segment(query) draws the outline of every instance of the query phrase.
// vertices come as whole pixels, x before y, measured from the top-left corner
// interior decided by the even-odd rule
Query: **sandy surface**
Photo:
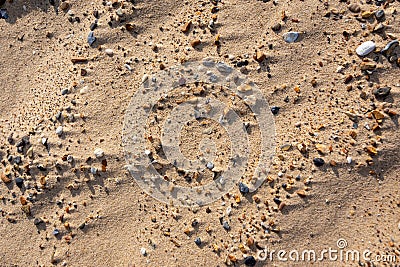
[[[400,265],[400,203],[398,103],[400,91],[399,47],[388,58],[378,53],[391,41],[400,37],[400,2],[359,1],[349,9],[350,1],[259,1],[255,0],[197,1],[110,1],[70,1],[52,6],[48,1],[15,0],[4,3],[10,18],[0,20],[0,159],[4,182],[0,182],[0,266],[242,266],[251,265],[250,255],[254,256],[258,266],[359,266],[359,261],[288,262],[261,260],[256,255],[264,247],[273,250],[336,249],[339,238],[347,241],[347,249],[363,251],[369,249],[373,255],[395,255],[397,263],[375,263],[375,267]],[[200,60],[209,56],[235,67],[256,84],[270,105],[281,108],[275,117],[276,149],[267,181],[254,193],[242,195],[237,186],[220,200],[200,208],[187,208],[169,205],[154,199],[139,187],[126,169],[121,135],[125,112],[144,75],[150,75],[186,61]],[[213,121],[195,122],[183,129],[181,149],[186,156],[195,158],[198,140],[207,127],[215,127],[212,137],[221,151],[228,150],[229,136]],[[354,52],[360,44],[370,40],[375,42],[377,49],[362,59]],[[94,32],[96,40],[91,47],[86,40],[98,10],[98,25]],[[282,36],[289,31],[301,32],[295,43],[286,43]],[[372,91],[380,87],[392,87],[389,95],[377,98]],[[375,64],[369,73],[361,70],[362,60]],[[29,143],[18,153],[16,144],[29,135]],[[373,13],[382,8],[385,14],[380,26]],[[253,58],[258,50],[267,58],[259,63]],[[256,149],[260,140],[254,132],[250,139]],[[193,22],[187,33],[182,33],[182,26],[189,21]],[[207,172],[199,183],[211,181],[213,175]],[[326,163],[319,168],[312,162],[321,157]],[[104,156],[96,159],[95,148],[104,150]],[[194,48],[189,44],[197,38],[202,42]],[[142,126],[159,133],[145,120]],[[17,185],[18,176],[25,181],[21,189]],[[236,67],[236,63],[246,60],[248,66]],[[87,59],[81,63],[71,62],[76,57]],[[177,172],[176,183],[186,183]],[[230,230],[223,229],[222,221],[229,222]],[[167,116],[167,110],[157,111],[160,117]],[[278,23],[282,24],[279,32],[271,29]],[[58,137],[56,129],[63,125],[63,133]],[[373,266],[360,258],[361,266]],[[210,19],[215,21],[213,29],[208,28]],[[202,242],[199,247],[194,241],[198,236]],[[113,49],[113,55],[106,55],[106,49]],[[257,161],[255,152],[249,167]],[[97,175],[90,172],[93,167],[98,169]],[[228,160],[221,155],[221,165]],[[219,34],[219,46],[214,42]]]

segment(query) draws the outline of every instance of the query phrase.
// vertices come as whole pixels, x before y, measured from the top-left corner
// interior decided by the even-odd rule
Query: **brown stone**
[[[181,27],[181,31],[184,33],[185,33],[189,32],[190,28],[192,24],[192,23],[193,22],[189,21],[187,22]]]
[[[10,177],[9,179],[3,172],[0,174],[1,180],[5,183],[10,183],[11,181]]]
[[[190,43],[191,46],[194,47],[195,47],[201,44],[201,41],[198,39],[194,39],[196,40],[192,40]]]

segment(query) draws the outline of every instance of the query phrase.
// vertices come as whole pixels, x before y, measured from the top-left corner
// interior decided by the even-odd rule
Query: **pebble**
[[[33,222],[35,224],[33,225],[38,225],[44,222],[43,221],[41,218],[35,218]]]
[[[60,233],[58,229],[54,229],[53,231],[53,235],[56,236]]]
[[[113,56],[114,52],[112,49],[108,48],[109,49],[105,49],[105,53],[109,56]]]
[[[8,19],[9,17],[8,13],[6,9],[0,9],[0,19]]]
[[[274,106],[271,108],[271,112],[275,115],[277,115],[279,113],[280,107]]]
[[[104,156],[104,151],[102,149],[98,148],[97,147],[94,151],[94,156],[95,154],[96,158],[100,158]]]
[[[96,41],[96,37],[94,36],[94,32],[92,31],[90,31],[88,35],[87,40],[90,46]]]
[[[361,45],[357,47],[356,52],[359,56],[363,57],[369,54],[375,50],[376,46],[374,42],[372,41],[368,41],[361,44]]]
[[[190,43],[190,44],[193,48],[201,44],[201,41],[198,39],[194,39],[196,40],[192,40]]]
[[[347,163],[350,164],[352,163],[352,157],[348,156],[347,159]]]
[[[247,185],[241,182],[239,184],[239,189],[240,193],[245,194],[249,193],[249,189]]]
[[[59,137],[60,136],[63,134],[63,128],[64,127],[60,126],[56,129],[56,133]]]
[[[394,40],[390,42],[381,50],[381,54],[385,55],[386,56],[390,56],[395,48],[400,45],[398,40]]]
[[[84,87],[80,89],[80,94],[86,94],[88,91],[88,86],[84,86]]]
[[[382,20],[384,18],[385,14],[384,10],[378,10],[375,12],[375,16],[377,20]]]
[[[352,5],[351,3],[348,7],[351,12],[355,13],[359,13],[361,10],[360,6],[358,4],[354,3]]]
[[[283,39],[288,43],[292,43],[297,42],[295,41],[299,38],[300,34],[297,32],[288,32],[284,34],[283,35]]]
[[[63,95],[65,95],[69,93],[69,89],[67,88],[66,88],[62,90],[61,93]]]
[[[318,167],[320,167],[324,165],[325,163],[325,161],[321,158],[314,158],[313,161],[314,165]]]
[[[229,229],[230,231],[230,226],[228,222],[226,221],[224,221],[223,224],[223,228],[228,231]]]
[[[254,267],[256,265],[256,261],[254,257],[252,256],[247,256],[244,260],[245,265],[247,266]]]
[[[144,256],[148,255],[147,254],[147,252],[145,248],[141,248],[140,251],[140,253]]]
[[[277,32],[278,31],[281,29],[282,25],[279,23],[274,24],[271,28],[272,30]]]
[[[212,169],[214,168],[214,164],[212,162],[208,162],[206,165],[207,168],[211,170]]]
[[[16,185],[20,188],[22,188],[24,181],[21,177],[17,177],[15,180]]]
[[[197,246],[200,246],[201,244],[201,240],[198,236],[194,241]]]
[[[379,98],[380,97],[385,97],[389,95],[391,90],[391,87],[380,87],[382,88],[377,88],[373,90],[373,95],[374,93],[375,97]]]

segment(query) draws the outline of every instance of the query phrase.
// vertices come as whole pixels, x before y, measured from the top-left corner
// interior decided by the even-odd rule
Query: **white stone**
[[[374,51],[376,47],[375,43],[372,41],[368,41],[361,44],[361,45],[357,47],[356,52],[359,56],[363,57]]]
[[[59,137],[60,136],[63,134],[63,128],[64,127],[60,126],[56,129],[56,133]]]
[[[80,89],[80,94],[86,94],[88,91],[88,86],[84,86],[84,87]]]
[[[105,49],[105,53],[110,56],[113,56],[114,53],[112,49],[108,48],[109,49]]]
[[[104,151],[102,149],[98,148],[97,147],[94,151],[94,153],[96,157],[96,158],[100,158],[104,156]]]

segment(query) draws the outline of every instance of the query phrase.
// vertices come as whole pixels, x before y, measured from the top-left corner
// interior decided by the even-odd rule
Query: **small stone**
[[[364,13],[363,11],[361,15],[362,17],[362,18],[366,19],[371,17],[374,13],[369,11],[364,11]]]
[[[272,115],[277,115],[279,113],[280,107],[274,106],[272,107],[271,108],[271,112],[274,114]]]
[[[40,218],[35,218],[33,222],[35,226],[36,224],[36,226],[42,223],[44,223],[44,221]]]
[[[373,70],[376,68],[376,63],[372,62],[362,62],[360,65],[361,70],[365,71],[368,70],[372,71]]]
[[[266,59],[266,55],[261,51],[257,51],[255,56],[254,57],[255,60],[260,63]]]
[[[96,41],[96,37],[94,36],[94,32],[92,31],[90,31],[88,35],[87,40],[90,46],[92,46],[92,44]]]
[[[378,154],[378,153],[375,147],[371,146],[368,146],[366,149],[367,153],[372,156],[374,156]]]
[[[63,134],[63,128],[64,127],[60,126],[56,129],[56,133],[59,137],[60,136]]]
[[[363,57],[369,54],[375,50],[376,48],[376,46],[374,42],[372,41],[368,41],[361,44],[361,45],[357,47],[356,52],[359,56]]]
[[[351,164],[352,162],[352,157],[348,156],[346,159],[348,164]]]
[[[17,186],[17,187],[22,188],[24,183],[24,181],[21,177],[17,177],[15,180],[15,182]]]
[[[61,10],[66,11],[69,7],[70,6],[68,2],[61,2],[59,7],[60,7]]]
[[[202,43],[201,42],[199,39],[194,39],[196,40],[192,40],[190,43],[190,45],[194,48]]]
[[[114,52],[112,49],[108,48],[109,49],[105,49],[105,53],[109,56],[113,56]]]
[[[212,162],[208,162],[206,165],[207,168],[211,170],[214,168],[214,164]]]
[[[307,196],[305,190],[300,190],[296,191],[297,195],[299,195],[301,197],[306,197]]]
[[[257,263],[254,257],[252,256],[247,256],[244,260],[245,265],[250,267],[254,267],[256,264]]]
[[[148,255],[147,254],[147,252],[145,248],[141,248],[140,251],[140,253],[144,256]]]
[[[313,161],[314,165],[318,167],[320,167],[324,165],[325,163],[325,161],[321,158],[314,158]]]
[[[382,31],[385,27],[386,26],[381,23],[378,24],[374,27],[373,32],[377,32]]]
[[[384,10],[378,10],[375,12],[375,16],[378,21],[382,20],[385,16],[385,14]]]
[[[280,147],[282,151],[287,151],[291,149],[292,145],[290,144],[285,144]]]
[[[377,110],[374,110],[373,112],[372,110],[372,114],[376,121],[377,120],[381,120],[385,117],[384,114],[383,114]]]
[[[288,43],[292,43],[296,42],[300,35],[298,32],[288,32],[283,35],[283,39]]]
[[[98,148],[97,147],[94,151],[94,156],[95,154],[96,158],[100,158],[104,156],[104,151],[102,149]]]
[[[327,146],[322,144],[316,144],[316,149],[319,153],[323,154],[327,154],[328,152],[329,151]]]
[[[239,189],[240,193],[244,194],[242,195],[249,193],[249,189],[247,185],[241,182],[239,184]]]
[[[229,229],[230,231],[230,226],[228,222],[226,221],[224,221],[223,224],[223,228],[228,231]]]
[[[197,246],[200,246],[201,244],[201,240],[198,236],[194,241]]]
[[[254,243],[254,238],[253,237],[249,237],[246,242],[247,246],[249,246],[249,247],[253,246],[255,242]]]
[[[57,229],[54,229],[52,233],[53,233],[54,236],[56,236],[61,232]]]
[[[351,3],[348,7],[351,12],[355,13],[359,13],[361,10],[360,6],[358,4],[354,3],[352,5]]]
[[[276,32],[280,30],[281,28],[281,24],[279,23],[274,24],[271,28],[272,30]]]
[[[184,33],[185,33],[189,32],[190,28],[192,24],[192,23],[193,22],[189,21],[187,22],[181,27],[181,31]]]
[[[283,202],[277,197],[274,197],[273,201],[278,205],[279,205]]]
[[[382,54],[387,57],[392,55],[395,48],[399,46],[399,42],[398,40],[394,40],[390,42],[381,50],[381,54]]]
[[[88,91],[88,86],[84,86],[84,87],[80,89],[80,94],[86,94]]]
[[[5,183],[10,183],[11,181],[10,177],[9,179],[3,172],[0,174],[1,180]]]

